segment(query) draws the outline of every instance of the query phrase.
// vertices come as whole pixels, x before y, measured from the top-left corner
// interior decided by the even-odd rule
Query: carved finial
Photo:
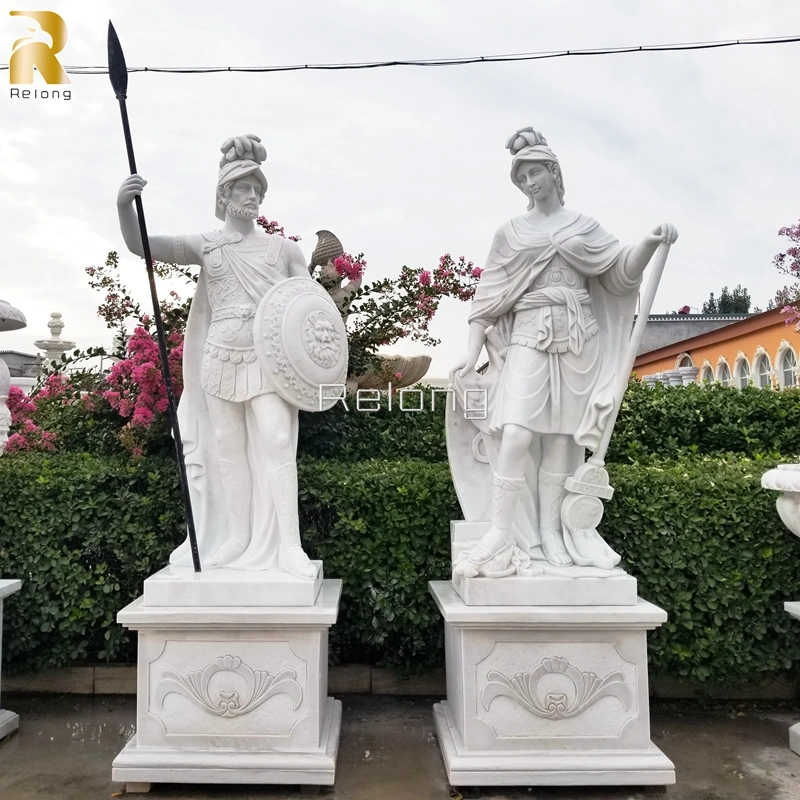
[[[329,262],[342,255],[344,252],[343,246],[338,238],[331,231],[323,230],[317,231],[318,241],[311,258],[311,267],[323,266]]]

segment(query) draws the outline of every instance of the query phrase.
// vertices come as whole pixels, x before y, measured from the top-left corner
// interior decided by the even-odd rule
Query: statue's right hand
[[[461,359],[459,361],[452,370],[451,375],[456,374],[463,379],[469,372],[473,371],[477,363],[479,354],[469,353]]]
[[[133,174],[126,178],[122,183],[118,192],[117,201],[117,206],[124,206],[133,203],[135,197],[142,194],[144,187],[148,182],[138,174]]]

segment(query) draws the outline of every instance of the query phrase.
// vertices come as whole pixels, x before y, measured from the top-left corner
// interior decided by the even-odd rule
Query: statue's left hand
[[[670,223],[665,223],[658,226],[646,237],[647,241],[653,244],[662,244],[672,245],[677,239],[679,234],[676,227]]]

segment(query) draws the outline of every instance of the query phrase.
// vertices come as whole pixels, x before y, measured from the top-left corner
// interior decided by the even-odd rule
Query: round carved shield
[[[256,353],[261,369],[274,390],[290,404],[305,411],[319,411],[331,408],[344,393],[348,362],[348,351],[346,329],[340,313],[330,296],[316,281],[307,278],[293,277],[278,283],[261,299],[254,321],[254,336]]]

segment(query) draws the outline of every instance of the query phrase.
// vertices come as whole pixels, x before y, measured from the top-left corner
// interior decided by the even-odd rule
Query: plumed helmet
[[[224,207],[220,206],[218,189],[231,182],[253,174],[259,181],[262,187],[262,193],[266,193],[268,186],[267,180],[259,165],[267,158],[266,150],[259,137],[251,134],[246,135],[228,138],[222,145],[220,149],[223,155],[220,161],[220,167],[215,194],[215,216],[221,220],[225,219]]]

